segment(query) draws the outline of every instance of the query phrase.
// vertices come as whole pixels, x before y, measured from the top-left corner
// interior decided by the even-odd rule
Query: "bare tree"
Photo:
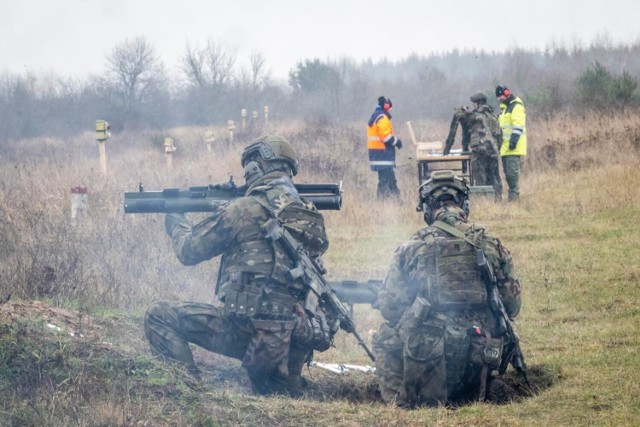
[[[107,58],[108,71],[113,80],[116,91],[120,96],[124,104],[125,117],[131,120],[136,118],[138,114],[137,107],[146,101],[165,80],[165,76],[163,64],[157,56],[153,47],[144,37],[139,37],[132,40],[127,40],[116,46]]]
[[[232,52],[221,44],[209,39],[204,48],[193,47],[188,44],[181,61],[182,68],[188,79],[192,84],[201,88],[209,87],[218,92],[227,84],[232,80],[236,57]]]
[[[211,120],[225,119],[223,116],[227,114],[229,102],[224,97],[229,90],[233,80],[233,74],[236,57],[232,52],[221,44],[209,39],[204,47],[193,46],[188,44],[180,62],[180,66],[186,77],[188,83],[187,94],[189,115],[198,122],[207,122]]]
[[[266,66],[266,60],[264,56],[261,52],[257,51],[253,51],[249,58],[250,63],[251,79],[251,87],[254,100],[257,96],[257,94],[263,86],[268,81],[270,77],[270,73]]]
[[[266,66],[266,60],[263,54],[257,51],[253,51],[249,57],[249,68],[243,68],[240,72],[237,82],[238,96],[240,103],[243,107],[249,107],[254,109],[258,108],[261,102],[261,96],[265,87],[269,83],[270,73]]]
[[[204,67],[205,61],[205,50],[192,47],[188,42],[180,65],[189,82],[201,88],[206,86],[206,83],[204,75],[205,71]]]

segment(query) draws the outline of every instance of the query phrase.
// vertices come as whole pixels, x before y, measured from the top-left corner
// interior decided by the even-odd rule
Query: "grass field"
[[[579,116],[549,121],[530,121],[528,128],[530,150],[523,172],[521,201],[515,204],[473,200],[470,219],[483,224],[512,251],[523,288],[523,308],[516,324],[535,393],[505,405],[478,403],[452,409],[442,408],[405,411],[381,404],[373,375],[356,372],[338,375],[316,368],[304,369],[311,385],[304,399],[254,397],[239,362],[196,350],[197,362],[208,372],[206,383],[195,382],[179,369],[151,359],[142,331],[142,314],[149,303],[158,298],[211,301],[218,261],[185,268],[175,258],[163,233],[161,215],[123,215],[122,192],[135,190],[141,181],[147,190],[196,185],[227,180],[231,174],[240,182],[239,154],[243,143],[224,143],[213,152],[206,151],[199,128],[172,130],[178,148],[169,171],[156,135],[120,135],[108,142],[108,175],[103,177],[98,167],[97,144],[88,133],[68,142],[49,139],[17,142],[0,156],[0,299],[11,298],[0,306],[0,425],[116,425],[139,426],[293,425],[390,426],[453,425],[580,425],[638,425],[640,421],[640,305],[640,171],[640,115],[626,113],[613,117]],[[417,177],[410,144],[400,153],[399,184],[403,193],[399,207],[375,201],[375,175],[368,171],[361,129],[356,124],[327,131],[291,124],[274,129],[295,143],[301,158],[300,182],[344,182],[344,210],[324,213],[331,244],[325,259],[329,280],[383,278],[395,248],[424,224],[416,211]],[[352,336],[339,332],[333,349],[315,356],[319,362],[371,364]],[[360,333],[368,343],[382,321],[378,312],[363,304],[354,311]],[[89,209],[70,222],[70,188],[81,185],[89,188]],[[426,140],[441,139],[449,124],[415,123],[413,129]]]

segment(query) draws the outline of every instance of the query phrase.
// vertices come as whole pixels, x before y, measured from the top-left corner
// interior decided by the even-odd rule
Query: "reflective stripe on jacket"
[[[525,156],[527,152],[526,119],[526,114],[524,105],[521,99],[516,96],[511,99],[507,99],[505,103],[500,103],[501,113],[498,119],[503,135],[502,143],[500,149],[501,156],[514,155]],[[509,150],[509,143],[512,133],[520,134],[518,142],[514,150]]]
[[[370,165],[372,171],[376,171],[395,167],[395,146],[394,148],[395,137],[393,134],[393,126],[389,116],[380,108],[376,108],[368,123],[367,134],[367,142]]]

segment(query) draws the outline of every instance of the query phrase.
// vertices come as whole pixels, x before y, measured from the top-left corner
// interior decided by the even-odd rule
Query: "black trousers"
[[[377,199],[386,199],[390,197],[399,197],[400,193],[395,176],[394,170],[391,168],[386,169],[378,170],[378,176]]]

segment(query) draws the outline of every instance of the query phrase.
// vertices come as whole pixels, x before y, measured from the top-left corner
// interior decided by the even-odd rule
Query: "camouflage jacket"
[[[472,151],[477,151],[489,155],[498,157],[499,153],[499,145],[502,139],[501,132],[497,117],[493,112],[493,107],[489,105],[483,104],[478,109],[473,111],[470,117],[470,129],[469,146]]]
[[[432,225],[417,232],[409,241],[399,247],[396,251],[379,296],[380,308],[383,317],[392,325],[397,324],[418,295],[429,299],[429,293],[426,288],[431,275],[435,274],[433,262],[434,244],[428,244],[429,236],[450,236]],[[513,318],[518,314],[521,305],[519,280],[516,275],[511,254],[498,239],[483,232],[479,244],[483,249],[497,279],[498,290],[508,315]],[[469,224],[464,219],[462,211],[456,207],[446,207],[436,211],[435,219],[446,223],[470,235],[483,230],[482,226]],[[461,319],[453,318],[464,314],[460,312],[440,310],[436,301],[430,300],[433,309],[428,317],[437,319],[443,323],[456,323]],[[484,309],[480,308],[476,314],[470,313],[470,319],[461,320],[477,320],[487,325],[492,316],[488,304]]]
[[[295,264],[281,248],[266,241],[262,227],[273,215],[279,216],[291,233],[306,249],[311,257],[321,256],[328,247],[328,241],[325,231],[323,217],[312,204],[299,196],[290,178],[282,172],[276,171],[264,176],[251,186],[243,197],[233,199],[219,208],[209,217],[193,227],[185,218],[179,219],[175,216],[167,216],[167,233],[171,236],[174,250],[179,260],[186,265],[193,265],[222,254],[217,286],[218,296],[223,299],[229,285],[247,282],[267,283],[285,288],[289,291],[304,290],[304,283],[289,283],[287,273]]]

